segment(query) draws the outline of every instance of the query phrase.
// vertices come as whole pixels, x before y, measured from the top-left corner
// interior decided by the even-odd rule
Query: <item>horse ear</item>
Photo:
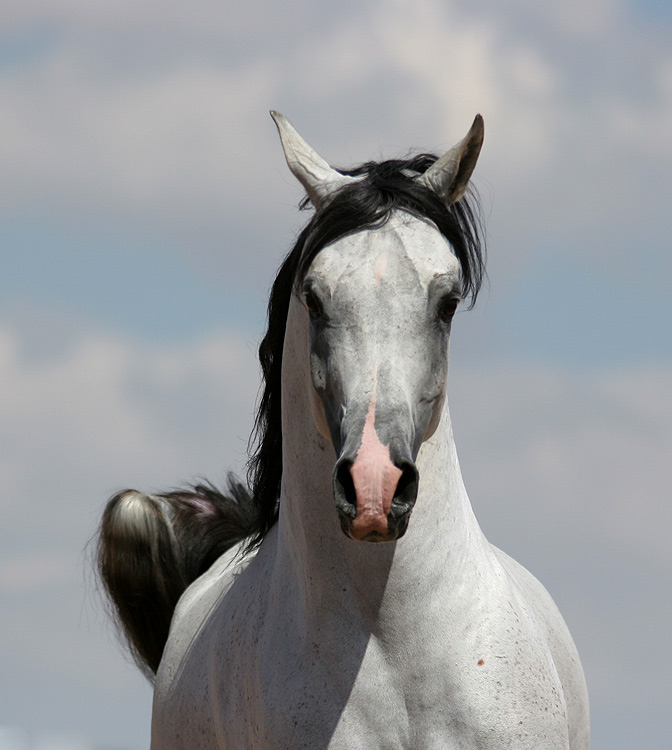
[[[286,117],[279,112],[271,111],[270,113],[278,129],[285,157],[290,170],[304,187],[316,210],[323,208],[338,189],[356,180],[356,178],[342,174],[334,169],[312,149],[298,133]]]
[[[464,195],[482,147],[484,136],[484,122],[480,113],[475,119],[466,137],[435,162],[422,176],[418,178],[420,182],[430,188],[449,204],[456,202]]]

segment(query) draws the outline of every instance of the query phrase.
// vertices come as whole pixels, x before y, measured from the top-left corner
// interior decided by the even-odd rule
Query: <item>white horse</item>
[[[189,545],[180,520],[181,507],[229,528],[216,553],[228,549],[184,592],[175,610],[164,651],[162,642],[152,662],[144,656],[140,625],[129,636],[141,660],[155,670],[158,659],[152,726],[153,750],[365,749],[454,750],[585,750],[589,746],[588,697],[577,652],[561,615],[543,586],[527,570],[487,542],[474,516],[461,477],[446,399],[449,332],[458,302],[477,291],[483,266],[473,214],[465,193],[483,141],[483,120],[478,116],[465,139],[439,159],[425,155],[412,160],[369,164],[347,173],[333,169],[307,145],[283,116],[273,112],[289,167],[304,186],[317,212],[278,274],[269,309],[269,331],[261,352],[266,384],[259,427],[265,446],[256,459],[252,500],[235,482],[236,498],[224,498],[208,488],[153,497],[126,490],[111,501],[103,528],[101,566],[114,596],[110,561],[131,531],[161,567],[152,528],[165,535],[165,547],[177,560]],[[180,592],[194,573],[184,573]]]

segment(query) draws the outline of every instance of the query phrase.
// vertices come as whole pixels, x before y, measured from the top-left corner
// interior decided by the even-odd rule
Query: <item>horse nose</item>
[[[358,455],[354,458],[341,457],[335,467],[333,477],[334,496],[342,529],[346,535],[356,540],[371,541],[390,541],[400,538],[406,531],[411,512],[417,496],[418,482],[418,473],[414,463],[409,460],[392,461],[388,456],[371,457]]]

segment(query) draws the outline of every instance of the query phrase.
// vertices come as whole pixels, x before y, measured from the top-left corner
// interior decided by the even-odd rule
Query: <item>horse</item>
[[[284,750],[288,748],[452,750],[586,750],[589,745],[588,697],[582,669],[572,638],[551,596],[531,573],[487,541],[474,516],[461,476],[446,400],[449,336],[458,304],[473,306],[484,276],[485,249],[477,197],[469,183],[484,140],[483,118],[477,115],[465,138],[439,158],[431,154],[364,164],[351,170],[336,170],[312,149],[283,115],[272,111],[289,169],[303,186],[315,211],[277,273],[268,304],[268,329],[259,351],[264,382],[256,420],[256,448],[249,465],[248,488],[230,474],[226,493],[208,484],[155,496],[129,489],[115,495],[105,508],[98,544],[98,568],[138,664],[154,683],[152,750]]]

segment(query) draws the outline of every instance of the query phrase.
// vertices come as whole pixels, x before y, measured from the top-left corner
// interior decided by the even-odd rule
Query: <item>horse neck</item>
[[[383,620],[399,613],[399,602],[412,609],[419,600],[455,589],[466,561],[483,550],[483,537],[471,510],[460,472],[447,404],[435,434],[421,448],[416,461],[420,476],[419,492],[406,536],[396,542],[378,544],[352,541],[341,532],[333,499],[332,473],[336,457],[331,442],[317,430],[311,409],[307,317],[301,305],[293,298],[290,306],[283,357],[283,474],[278,535],[278,559],[284,581],[293,580],[298,598],[305,602],[307,612],[343,611],[343,607],[358,611],[372,628],[380,628]]]

